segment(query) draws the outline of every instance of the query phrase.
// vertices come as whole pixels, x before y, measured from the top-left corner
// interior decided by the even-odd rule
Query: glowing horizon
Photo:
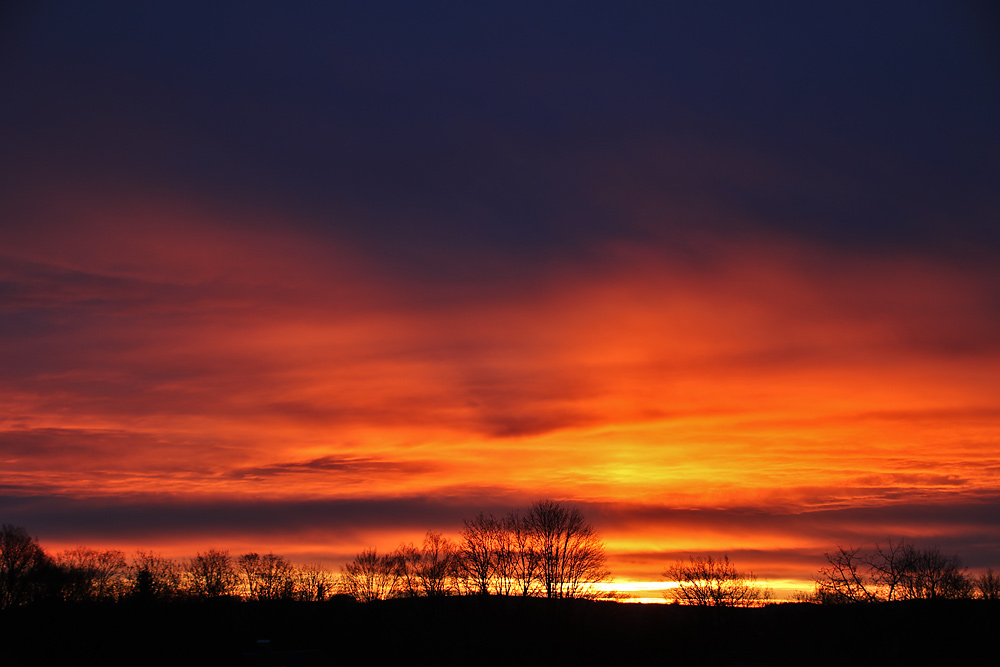
[[[515,7],[472,10],[477,39],[459,16],[398,8],[418,30],[394,32],[378,12],[308,9],[311,20],[250,7],[240,10],[267,30],[247,31],[219,9],[161,15],[96,3],[89,9],[24,10],[12,24],[11,58],[0,69],[11,103],[0,110],[5,144],[0,205],[0,521],[25,526],[45,547],[144,548],[185,557],[206,548],[264,551],[337,565],[364,548],[392,549],[433,529],[456,538],[463,520],[483,510],[501,513],[547,497],[580,507],[604,538],[613,572],[622,582],[655,582],[668,561],[694,553],[726,554],[764,580],[807,582],[833,548],[903,538],[960,555],[971,569],[1000,568],[1000,239],[997,235],[996,91],[980,34],[956,9],[933,5],[914,18],[922,39],[913,40],[893,9],[831,16],[803,6],[767,20],[746,16],[747,29],[720,41],[716,14],[697,8],[595,8],[593,15],[533,6],[530,21]]]
[[[285,234],[286,255],[266,253],[279,239],[261,238],[255,246],[242,234],[186,228],[187,244],[207,249],[226,270],[220,277],[171,276],[170,242],[179,226],[108,229],[99,252],[133,259],[125,271],[78,238],[27,248],[33,276],[16,308],[88,309],[87,320],[46,345],[51,349],[85,348],[75,370],[38,369],[2,394],[14,411],[4,418],[7,481],[26,495],[46,494],[71,499],[129,498],[168,510],[172,503],[311,502],[417,498],[471,508],[474,497],[487,499],[485,510],[550,497],[594,508],[611,555],[644,552],[646,581],[653,553],[830,550],[859,530],[818,525],[797,536],[781,523],[803,524],[803,513],[817,516],[918,503],[972,503],[996,495],[996,434],[1000,412],[981,398],[1000,368],[997,351],[975,354],[974,363],[948,349],[949,327],[973,327],[988,298],[975,273],[902,257],[834,276],[806,273],[804,266],[849,260],[806,247],[776,251],[763,247],[739,257],[723,242],[703,242],[704,249],[726,259],[718,270],[693,269],[646,250],[620,248],[606,266],[582,272],[556,272],[527,298],[448,301],[414,311],[425,295],[361,268],[326,276],[316,249]],[[657,532],[671,522],[655,518],[645,526],[635,502],[654,511],[709,510],[771,521],[772,528],[686,519],[683,534]],[[391,538],[389,527],[350,530],[385,549],[432,528],[456,535],[461,521],[449,527],[436,523]],[[327,552],[343,555],[369,545],[361,539],[327,534]],[[867,526],[867,536],[924,536],[910,524]],[[328,287],[343,279],[362,286],[369,302],[359,308],[356,293],[329,295]],[[322,553],[324,548],[306,534],[283,539],[278,548],[303,540],[295,552]],[[176,311],[176,290],[198,289],[195,310]],[[874,269],[883,280],[859,298],[838,298],[869,283]],[[233,543],[270,549],[261,536]],[[939,539],[954,531],[940,524],[930,534]],[[85,285],[102,284],[99,302]],[[911,301],[901,284],[920,291]],[[58,278],[73,275],[72,290]]]

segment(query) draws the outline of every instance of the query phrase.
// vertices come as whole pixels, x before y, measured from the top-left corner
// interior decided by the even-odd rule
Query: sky
[[[367,546],[388,550],[434,529],[456,538],[464,520],[481,511],[505,512],[547,497],[580,508],[602,536],[618,582],[655,582],[671,559],[722,553],[780,589],[807,588],[826,551],[902,538],[958,555],[974,570],[1000,565],[1000,13],[984,2],[422,3],[109,2],[5,2],[0,23],[0,521],[26,527],[47,548],[145,548],[182,558],[210,548],[268,551],[336,567]]]

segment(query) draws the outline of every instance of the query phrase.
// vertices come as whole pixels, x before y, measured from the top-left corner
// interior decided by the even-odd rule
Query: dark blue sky
[[[64,187],[157,189],[284,212],[321,233],[347,238],[404,270],[467,279],[469,257],[500,252],[523,271],[555,255],[582,253],[616,238],[663,244],[694,231],[787,235],[874,252],[906,249],[994,260],[1000,245],[997,229],[1000,138],[996,27],[982,5],[933,2],[844,3],[505,3],[493,5],[450,3],[62,3],[24,3],[7,11],[0,80],[6,93],[2,113],[6,200],[15,207],[4,224],[29,224],[31,199]]]

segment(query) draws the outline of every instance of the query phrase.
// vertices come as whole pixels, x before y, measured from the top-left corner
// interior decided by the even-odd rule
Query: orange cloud
[[[665,247],[610,246],[595,263],[559,263],[525,283],[479,289],[409,281],[343,245],[251,220],[241,229],[206,221],[204,211],[168,208],[160,217],[135,221],[126,211],[104,212],[62,234],[21,231],[4,252],[6,372],[0,383],[0,453],[9,495],[115,499],[134,494],[168,493],[175,499],[211,497],[221,502],[427,498],[455,499],[555,497],[577,502],[723,511],[748,508],[787,518],[802,512],[973,502],[998,490],[1000,331],[991,310],[1000,291],[995,279],[973,267],[957,268],[915,257],[868,258],[811,247],[701,238],[697,263]],[[608,525],[609,544],[618,554],[710,549],[823,549],[856,529],[832,526],[804,541],[742,519],[725,526],[686,521],[667,532],[635,521]],[[265,538],[243,524],[241,544]]]

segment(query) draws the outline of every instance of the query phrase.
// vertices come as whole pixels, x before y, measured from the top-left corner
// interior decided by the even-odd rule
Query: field
[[[455,597],[435,599],[405,599],[363,604],[339,597],[322,603],[254,603],[232,599],[151,604],[55,605],[6,610],[1,617],[0,666],[92,664],[121,665],[345,665],[373,663],[564,665],[575,664],[736,665],[743,667],[773,665],[929,665],[988,664],[996,655],[995,629],[1000,625],[1000,605],[979,601],[828,606],[786,603],[755,609],[721,609],[566,600]]]

